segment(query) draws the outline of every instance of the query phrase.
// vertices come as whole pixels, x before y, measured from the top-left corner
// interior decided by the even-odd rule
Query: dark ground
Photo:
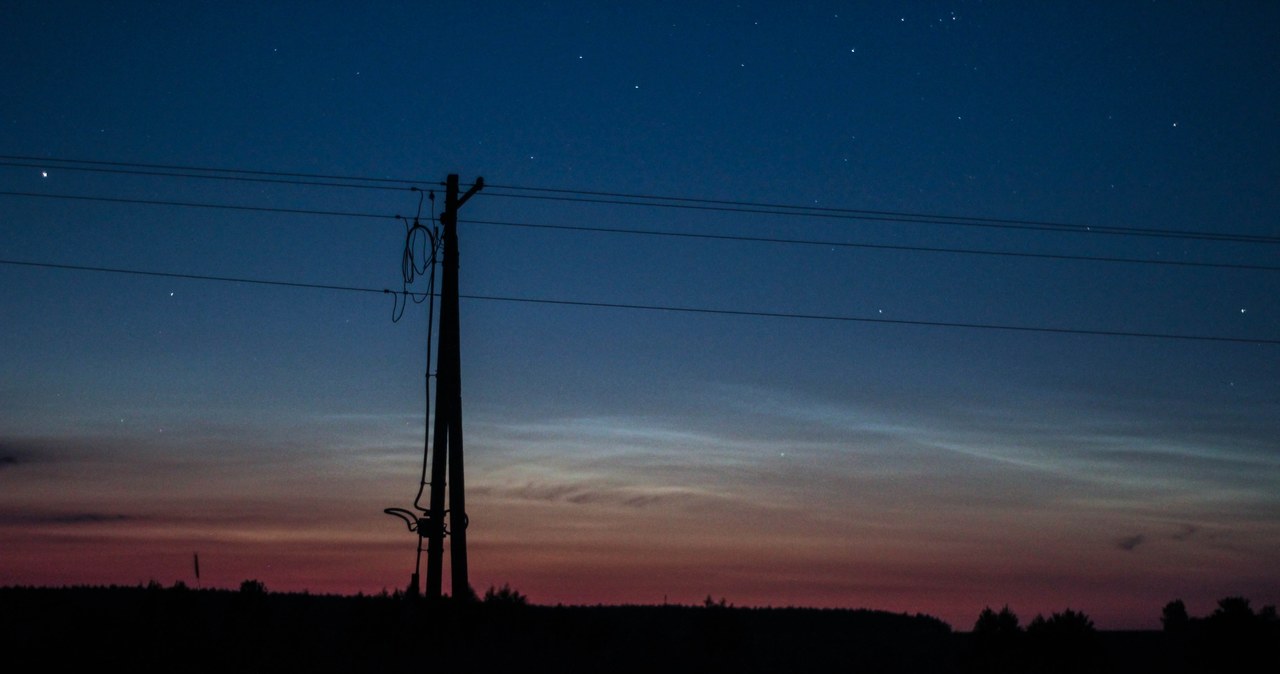
[[[321,671],[792,672],[990,672],[1013,671],[1161,672],[1230,671],[1235,663],[1197,643],[1158,632],[1099,632],[1084,640],[985,643],[934,618],[863,610],[749,609],[715,606],[546,607],[496,602],[446,603],[430,611],[421,601],[385,596],[350,597],[265,593],[259,587],[238,592],[151,587],[91,588],[0,588],[0,649],[4,662],[24,665],[18,671],[61,665],[85,665],[100,669],[192,671],[267,671],[302,669]],[[1258,645],[1273,657],[1276,646]]]

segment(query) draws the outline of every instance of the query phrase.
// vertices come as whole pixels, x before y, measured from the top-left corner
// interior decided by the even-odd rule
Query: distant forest
[[[316,671],[430,671],[685,672],[702,671],[764,672],[817,671],[920,672],[1203,672],[1280,670],[1280,624],[1273,606],[1255,611],[1244,597],[1224,598],[1210,616],[1190,617],[1181,601],[1170,602],[1162,613],[1162,632],[1099,632],[1085,613],[1070,610],[1034,618],[1024,626],[1010,610],[983,609],[969,632],[957,632],[937,618],[878,611],[782,608],[737,608],[709,597],[699,606],[535,606],[511,587],[493,588],[473,601],[444,600],[433,606],[404,594],[341,596],[268,592],[261,582],[246,580],[237,591],[191,589],[181,583],[167,589],[155,582],[145,587],[0,588],[0,644],[7,661],[41,666],[74,665],[134,670],[261,671],[303,668]]]

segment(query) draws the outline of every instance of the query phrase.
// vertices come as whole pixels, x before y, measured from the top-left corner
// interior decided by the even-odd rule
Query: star
[[[42,171],[41,174],[43,178],[47,178],[48,176],[48,175],[47,171]]]

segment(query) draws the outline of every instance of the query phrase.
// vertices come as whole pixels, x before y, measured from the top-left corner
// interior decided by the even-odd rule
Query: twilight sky
[[[424,433],[425,305],[412,305],[396,324],[389,295],[19,266],[27,262],[399,290],[404,227],[393,218],[418,209],[413,183],[428,188],[452,172],[491,184],[461,211],[461,292],[480,296],[1240,339],[1235,342],[694,313],[463,299],[461,320],[472,584],[511,584],[539,603],[697,602],[709,593],[740,605],[864,607],[934,614],[965,630],[985,605],[1008,605],[1022,616],[1081,608],[1103,628],[1156,627],[1161,605],[1180,596],[1196,616],[1227,594],[1280,604],[1280,75],[1277,3],[690,2],[302,3],[53,2],[5,4],[0,23],[0,584],[192,582],[191,553],[200,552],[203,586],[233,587],[253,577],[275,590],[374,592],[407,584],[415,538],[381,508],[412,503]],[[863,219],[555,200],[518,186],[1080,225],[1071,232]],[[380,190],[152,175],[175,172],[68,160],[397,179]],[[494,222],[813,241],[826,245],[548,229]],[[918,248],[1157,261],[1163,264],[923,251]],[[235,205],[314,213],[204,208],[137,201]],[[1104,228],[1194,232],[1197,236],[1118,235]]]

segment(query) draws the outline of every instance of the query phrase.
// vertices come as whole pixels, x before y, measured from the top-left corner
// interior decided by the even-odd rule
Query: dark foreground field
[[[941,672],[1058,671],[1119,672],[1229,671],[1235,658],[1160,632],[1106,632],[1054,642],[987,643],[931,617],[858,610],[746,609],[718,606],[542,607],[499,603],[448,603],[431,610],[418,601],[386,596],[347,597],[160,588],[0,588],[0,650],[6,663],[22,663],[21,671],[66,664],[113,668],[179,671],[269,671],[304,668],[313,671],[771,672]]]

